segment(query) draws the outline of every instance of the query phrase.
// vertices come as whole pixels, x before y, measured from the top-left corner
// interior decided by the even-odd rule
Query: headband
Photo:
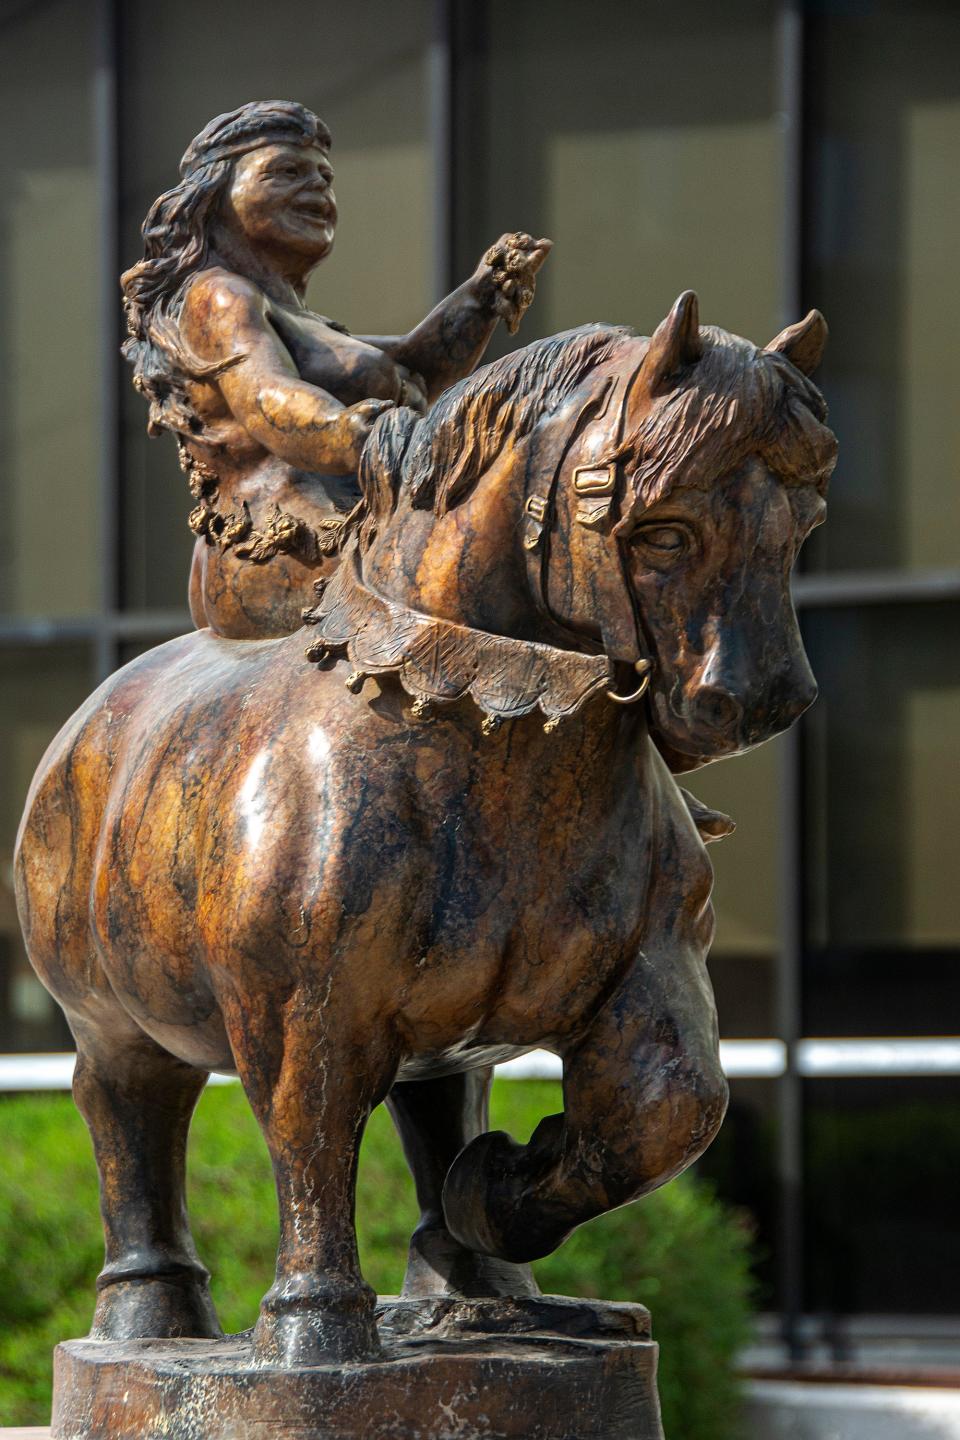
[[[302,146],[316,144],[327,150],[331,143],[330,133],[323,121],[305,107],[294,102],[276,101],[272,102],[254,102],[216,117],[189,143],[180,163],[180,175],[184,178],[201,166],[232,159],[266,145],[287,144]]]

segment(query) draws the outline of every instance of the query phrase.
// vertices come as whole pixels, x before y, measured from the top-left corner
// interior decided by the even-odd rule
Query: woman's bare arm
[[[471,372],[483,355],[499,319],[504,319],[511,333],[515,332],[525,311],[533,299],[536,273],[552,247],[551,241],[517,233],[505,235],[488,249],[473,276],[439,303],[415,329],[404,337],[361,337],[425,379],[429,400],[433,400],[441,391]]]
[[[394,402],[372,399],[346,408],[327,392],[300,379],[292,358],[267,319],[264,297],[254,283],[219,269],[197,278],[189,291],[181,322],[185,340],[205,364],[228,364],[216,379],[230,412],[251,437],[276,456],[298,469],[346,475],[356,469],[361,449],[377,416]]]

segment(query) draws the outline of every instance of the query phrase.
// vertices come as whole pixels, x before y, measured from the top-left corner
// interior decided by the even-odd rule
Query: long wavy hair
[[[121,351],[134,368],[133,384],[149,401],[148,434],[157,435],[164,430],[203,439],[203,425],[189,401],[188,382],[211,379],[236,362],[236,358],[207,365],[185,344],[178,325],[186,282],[207,264],[211,229],[232,176],[234,159],[262,145],[281,143],[329,147],[332,139],[323,121],[304,106],[288,101],[252,102],[214,118],[190,143],[180,163],[181,182],[154,201],[142,225],[145,257],[120,277],[129,336]]]

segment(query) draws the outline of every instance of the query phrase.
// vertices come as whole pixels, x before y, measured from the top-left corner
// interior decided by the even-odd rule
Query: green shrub
[[[642,1301],[653,1309],[656,1336],[662,1345],[660,1382],[668,1440],[726,1440],[736,1434],[737,1391],[730,1360],[748,1335],[749,1241],[745,1229],[701,1184],[685,1176],[648,1199],[581,1228],[557,1253],[536,1266],[539,1282],[548,1292]],[[91,1313],[94,1281],[102,1256],[94,1167],[87,1133],[68,1096],[8,1098],[0,1107],[4,1163],[0,1170],[0,1425],[44,1423],[49,1413],[50,1353],[57,1340],[86,1333]],[[250,1327],[271,1277],[277,1239],[275,1197],[264,1145],[238,1086],[208,1089],[199,1106],[191,1137],[190,1208],[199,1251],[212,1273],[213,1292],[225,1330]],[[401,1283],[407,1243],[417,1216],[412,1188],[389,1118],[382,1109],[372,1117],[364,1144],[358,1202],[360,1252],[366,1278],[382,1293],[396,1293]],[[494,1088],[493,1123],[525,1140],[542,1116],[562,1108],[557,1083],[502,1081]]]

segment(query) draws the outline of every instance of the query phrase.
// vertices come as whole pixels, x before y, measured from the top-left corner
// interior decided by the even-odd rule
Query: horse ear
[[[803,374],[809,376],[817,369],[822,359],[829,333],[826,321],[818,310],[812,309],[804,319],[784,329],[765,347],[765,351],[783,354]]]
[[[699,331],[698,295],[688,290],[679,296],[667,317],[658,326],[652,338],[643,363],[642,374],[650,392],[664,388],[680,369],[697,361],[702,355],[702,344]]]

